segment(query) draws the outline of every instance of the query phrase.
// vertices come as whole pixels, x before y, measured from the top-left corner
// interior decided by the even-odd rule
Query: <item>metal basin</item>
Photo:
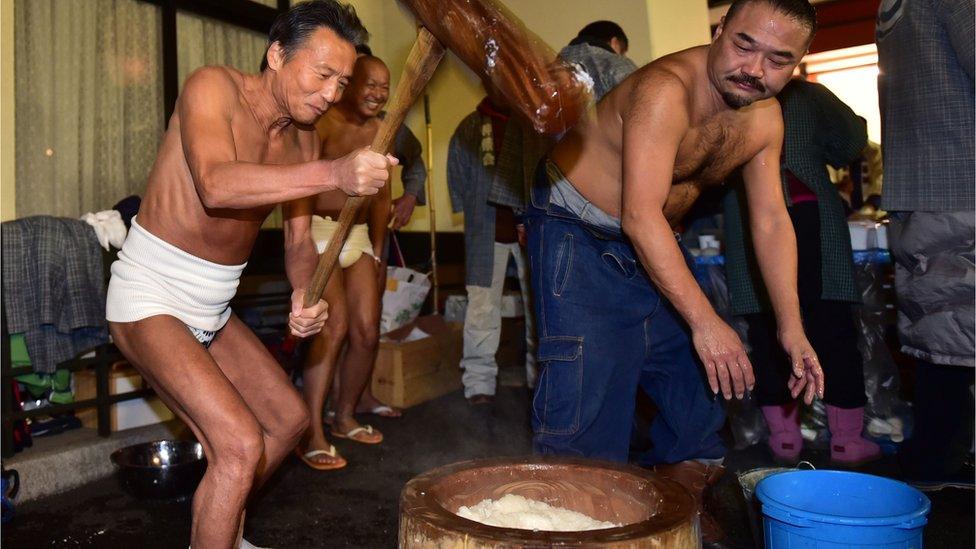
[[[207,464],[201,444],[194,441],[179,441],[163,440],[133,445],[119,449],[112,454],[111,458],[117,469],[117,476],[124,489],[135,497],[147,499],[165,499],[184,498],[192,495],[206,470]]]

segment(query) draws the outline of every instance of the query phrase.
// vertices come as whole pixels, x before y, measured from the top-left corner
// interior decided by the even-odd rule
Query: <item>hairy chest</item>
[[[749,121],[723,116],[690,129],[681,143],[676,157],[673,178],[673,184],[690,183],[699,186],[709,186],[723,183],[732,171],[746,163],[760,151],[761,144],[756,131],[750,127]]]

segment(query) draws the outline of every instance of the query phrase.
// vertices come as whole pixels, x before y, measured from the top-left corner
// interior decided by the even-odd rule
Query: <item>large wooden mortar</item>
[[[456,463],[427,472],[409,481],[401,494],[400,507],[399,544],[400,548],[517,548],[563,546],[621,548],[660,548],[679,549],[700,547],[700,528],[693,497],[680,485],[633,466],[581,459],[533,456],[521,458],[497,458]],[[459,517],[455,513],[459,507],[475,505],[485,499],[497,499],[506,494],[514,494],[583,513],[599,520],[620,523],[621,527],[580,532],[553,532],[503,528],[486,525]]]

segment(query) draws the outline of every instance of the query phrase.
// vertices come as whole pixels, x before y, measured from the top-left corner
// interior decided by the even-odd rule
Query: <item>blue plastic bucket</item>
[[[922,547],[922,534],[931,505],[927,497],[917,490],[901,482],[871,475],[843,471],[817,470],[813,471],[793,471],[770,475],[758,484],[756,494],[762,505],[765,545],[767,549],[789,549],[810,548],[823,549],[846,548],[918,549]]]

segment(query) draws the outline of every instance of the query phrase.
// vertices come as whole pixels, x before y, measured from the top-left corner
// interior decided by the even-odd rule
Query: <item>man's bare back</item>
[[[623,118],[632,107],[637,96],[664,85],[680,85],[688,91],[688,102],[672,106],[675,112],[682,111],[690,122],[682,137],[674,163],[672,185],[664,211],[669,223],[676,225],[701,193],[704,187],[722,184],[729,173],[755,156],[771,138],[769,129],[781,113],[776,99],[767,99],[738,110],[725,109],[714,112],[709,95],[700,91],[708,89],[706,66],[708,46],[701,46],[676,53],[644,66],[611,91],[596,107],[591,115],[564,137],[551,154],[553,160],[582,195],[604,211],[618,218],[621,214]]]

